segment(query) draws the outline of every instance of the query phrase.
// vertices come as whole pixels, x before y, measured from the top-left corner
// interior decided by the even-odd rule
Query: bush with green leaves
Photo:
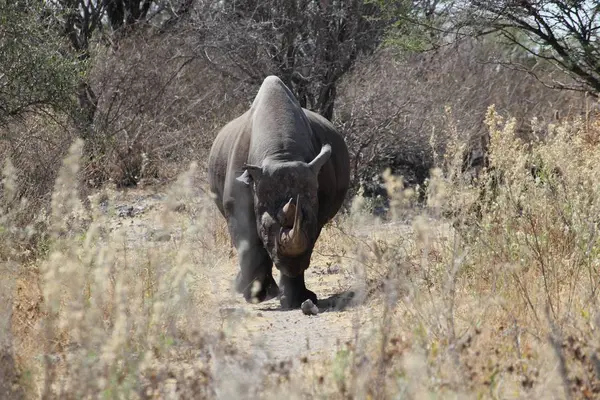
[[[81,66],[75,57],[69,53],[57,27],[52,22],[47,10],[40,5],[25,5],[19,2],[0,0],[0,73],[0,124],[5,125],[21,118],[28,112],[45,112],[49,109],[64,111],[69,111],[72,105],[74,89]]]

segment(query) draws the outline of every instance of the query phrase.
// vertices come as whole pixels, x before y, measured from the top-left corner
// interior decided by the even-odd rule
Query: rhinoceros
[[[237,250],[240,270],[236,278],[235,288],[249,302],[262,302],[279,296],[281,306],[285,309],[297,308],[308,298],[316,304],[317,295],[306,288],[304,274],[309,265],[314,246],[323,226],[335,216],[342,204],[349,185],[349,157],[345,141],[329,121],[312,111],[302,108],[288,87],[277,76],[269,76],[263,82],[249,110],[224,126],[218,134],[212,146],[208,161],[209,183],[217,206],[227,222],[232,244]],[[279,288],[272,275],[273,263],[280,272]]]

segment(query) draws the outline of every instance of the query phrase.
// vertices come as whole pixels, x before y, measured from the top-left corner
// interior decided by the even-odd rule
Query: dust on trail
[[[368,304],[352,305],[342,311],[324,310],[319,303],[322,312],[315,316],[304,315],[300,310],[282,311],[277,299],[258,304],[247,304],[241,295],[234,292],[233,282],[238,270],[236,257],[232,256],[225,262],[215,268],[211,275],[211,288],[216,297],[215,323],[214,332],[222,330],[230,343],[234,344],[237,350],[250,356],[259,363],[275,363],[302,360],[317,360],[330,357],[352,339],[358,330],[364,331],[374,324],[379,312]],[[140,190],[116,193],[112,207],[114,211],[110,218],[109,229],[123,231],[128,247],[135,248],[156,246],[177,238],[181,230],[176,228],[166,232],[157,227],[156,222],[164,212],[166,195],[159,193],[151,193]],[[344,294],[353,287],[353,277],[347,268],[326,262],[318,254],[313,256],[311,266],[306,274],[307,287],[317,294],[319,301]],[[275,280],[279,279],[278,271],[274,268]],[[221,219],[221,215],[215,214],[215,218]],[[186,218],[185,212],[180,218]]]

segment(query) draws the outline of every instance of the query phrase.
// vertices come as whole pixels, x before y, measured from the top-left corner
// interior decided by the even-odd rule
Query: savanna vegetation
[[[595,1],[309,0],[264,1],[144,0],[0,1],[0,397],[5,398],[291,398],[600,398],[600,297],[600,108],[600,8]],[[277,303],[247,304],[231,288],[237,265],[224,222],[214,206],[206,184],[206,157],[218,129],[249,106],[264,76],[276,74],[293,90],[301,104],[330,118],[342,133],[350,150],[352,187],[342,211],[321,233],[307,279],[320,297],[332,300],[316,317],[278,310]]]

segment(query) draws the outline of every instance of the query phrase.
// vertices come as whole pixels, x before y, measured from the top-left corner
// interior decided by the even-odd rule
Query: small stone
[[[172,211],[179,213],[186,211],[186,204],[183,202],[177,202],[177,203],[172,205]]]
[[[121,218],[132,217],[134,217],[145,212],[145,207],[137,205],[136,206],[126,205],[116,206],[117,215]]]
[[[327,273],[330,274],[336,274],[340,272],[341,271],[341,267],[338,265],[331,265],[327,267]]]
[[[306,299],[301,305],[301,308],[302,312],[306,315],[317,315],[319,311],[317,306],[310,299]]]
[[[120,218],[131,217],[133,213],[133,208],[132,206],[124,205],[122,206],[118,206],[117,209],[117,214]]]

